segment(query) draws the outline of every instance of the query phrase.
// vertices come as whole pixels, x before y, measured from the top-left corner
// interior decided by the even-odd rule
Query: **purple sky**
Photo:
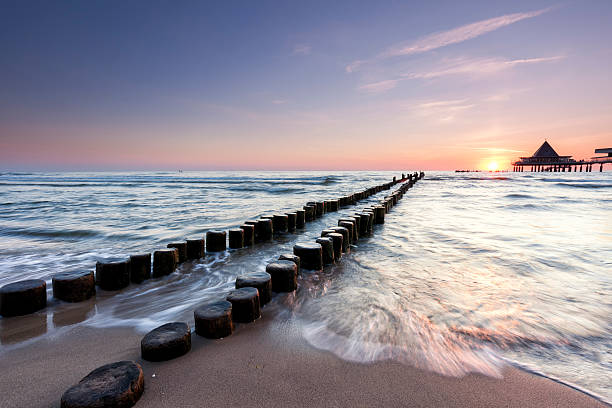
[[[0,19],[0,170],[228,169],[431,169],[486,168],[493,162],[506,169],[513,158],[533,153],[546,138],[559,153],[589,158],[596,147],[612,147],[612,2],[605,0],[556,3],[551,1],[463,2],[449,1],[426,5],[421,2],[210,2],[28,1],[2,1]]]

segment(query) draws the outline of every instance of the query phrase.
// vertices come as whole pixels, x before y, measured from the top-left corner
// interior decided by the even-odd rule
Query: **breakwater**
[[[95,294],[95,285],[106,291],[125,289],[130,283],[139,283],[151,277],[161,277],[174,272],[178,265],[190,259],[202,258],[206,247],[206,253],[224,252],[227,248],[227,231],[213,230],[206,232],[206,239],[194,239],[183,242],[168,243],[165,249],[157,250],[153,253],[142,253],[111,262],[96,262],[95,281],[90,273],[76,272],[58,274],[53,276],[54,295],[59,299],[71,302],[86,300]],[[246,245],[270,241],[276,234],[289,232],[289,216],[292,220],[292,231],[295,231],[296,225],[303,226],[306,221],[312,221],[328,212],[333,212],[344,206],[354,205],[358,202],[406,180],[416,180],[421,176],[417,173],[407,175],[402,174],[400,179],[377,185],[333,199],[309,202],[301,209],[291,213],[262,216],[259,220],[247,221],[238,229],[230,229],[229,245],[233,249],[239,249]],[[47,303],[46,282],[40,279],[28,279],[9,283],[0,288],[0,315],[7,317],[29,314],[45,307]],[[153,257],[153,264],[151,269],[151,257]]]
[[[319,270],[340,260],[343,252],[350,247],[343,242],[345,238],[352,243],[357,243],[360,233],[362,238],[372,235],[375,224],[384,224],[384,215],[392,209],[415,182],[423,177],[423,173],[415,173],[378,186],[330,201],[308,203],[304,208],[310,215],[307,219],[312,220],[325,214],[327,206],[333,212],[343,205],[349,205],[401,183],[400,187],[375,206],[365,208],[349,217],[339,219],[337,229],[324,231],[321,238],[310,244],[295,244],[292,255],[280,255],[278,261],[267,264],[266,273],[253,273],[237,277],[236,288],[228,294],[225,301],[204,305],[194,312],[197,334],[211,338],[220,338],[232,334],[234,322],[249,323],[260,317],[262,303],[267,303],[273,289],[277,292],[291,292],[297,289],[298,268],[314,270]],[[138,401],[144,389],[144,375],[139,365],[134,362],[123,361],[105,365],[93,371],[77,384],[66,391],[62,397],[62,407],[92,406],[103,400],[117,406],[132,406]],[[153,361],[161,361],[171,359],[189,352],[191,345],[191,332],[189,326],[182,322],[171,322],[158,327],[145,335],[141,343],[142,358]],[[272,219],[259,219],[254,225],[259,228],[258,238],[260,242],[271,239],[273,235],[272,221],[278,217],[273,215]],[[225,243],[225,233],[215,231],[214,235],[218,240],[212,248],[219,252]],[[113,270],[125,270],[124,261],[110,264]],[[175,263],[179,261],[178,249],[173,245],[172,253]],[[96,272],[104,269],[99,263]]]

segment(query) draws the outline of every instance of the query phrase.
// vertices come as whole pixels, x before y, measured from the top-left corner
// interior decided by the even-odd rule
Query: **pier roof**
[[[540,162],[544,160],[554,162],[559,161],[563,161],[567,160],[571,158],[571,156],[562,156],[558,155],[551,145],[545,140],[543,143],[536,151],[532,156],[526,157],[519,157],[523,161],[531,161]]]
[[[520,157],[520,160],[513,163],[514,165],[545,164],[566,164],[575,162],[575,160],[570,158],[572,156],[560,156],[546,140],[536,151],[532,156],[526,157]]]
[[[536,151],[533,155],[532,157],[559,157],[559,156],[549,143],[545,140],[544,142]]]
[[[595,149],[595,153],[607,153],[608,155],[608,157],[612,157],[612,148],[597,148],[599,149]],[[607,156],[602,156],[605,157]],[[596,158],[598,158],[597,156]]]

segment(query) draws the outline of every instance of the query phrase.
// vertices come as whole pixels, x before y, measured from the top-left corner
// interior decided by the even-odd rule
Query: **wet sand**
[[[129,328],[97,329],[78,324],[38,338],[18,347],[9,346],[0,351],[0,407],[58,407],[61,394],[97,366],[120,360],[135,360],[141,364],[145,373],[145,392],[137,407],[206,407],[255,406],[278,407],[294,406],[355,407],[372,406],[441,407],[601,407],[605,404],[562,384],[510,367],[504,369],[503,380],[479,375],[470,375],[460,378],[446,377],[390,361],[371,364],[359,364],[341,360],[332,354],[314,349],[301,338],[296,322],[276,304],[269,304],[264,310],[263,317],[253,324],[238,326],[236,332],[228,338],[214,341],[204,339],[194,334],[192,352],[172,361],[153,363],[140,360],[139,346],[142,335]]]

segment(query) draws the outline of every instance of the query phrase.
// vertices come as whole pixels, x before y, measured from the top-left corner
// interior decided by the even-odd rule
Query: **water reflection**
[[[5,318],[0,318],[0,344],[5,345],[10,345],[15,344],[39,337],[47,333],[47,314],[44,310],[30,315]]]

